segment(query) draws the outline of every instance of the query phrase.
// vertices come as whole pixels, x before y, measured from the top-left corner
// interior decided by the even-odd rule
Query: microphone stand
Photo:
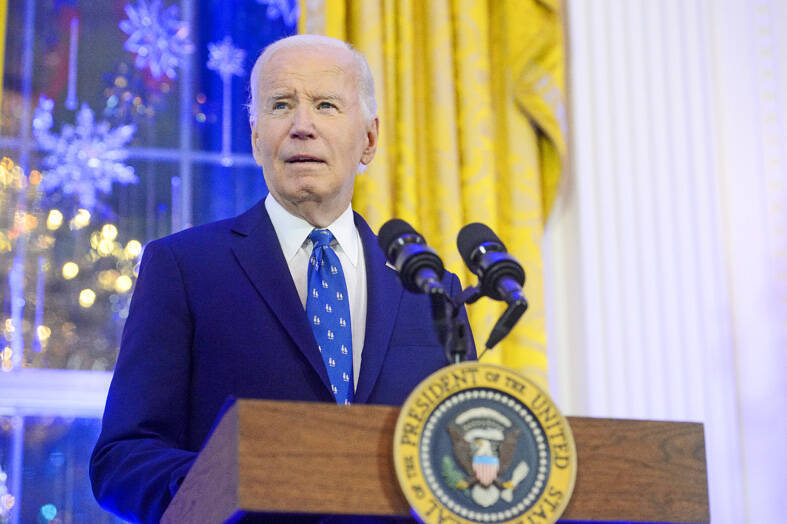
[[[500,317],[493,328],[485,344],[485,350],[477,357],[480,358],[487,350],[491,349],[505,337],[513,328],[528,308],[528,302],[521,293],[517,293],[513,299],[508,302],[508,307]],[[451,327],[451,332],[465,337],[465,351],[469,350],[470,339],[466,336],[470,329],[465,322],[457,317],[462,305],[475,303],[483,294],[479,286],[469,286],[458,295],[451,302],[453,309],[452,315],[455,320]],[[455,359],[457,349],[452,349],[445,343],[446,351],[450,363],[456,363],[461,362],[463,358]],[[434,313],[434,302],[433,304],[433,315]]]
[[[457,304],[443,292],[432,292],[430,295],[432,314],[439,341],[443,346],[448,364],[460,363],[466,360],[471,346],[470,330],[467,321],[459,316],[461,309],[461,303]]]

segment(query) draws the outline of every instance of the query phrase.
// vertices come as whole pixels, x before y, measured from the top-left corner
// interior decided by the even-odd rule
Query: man
[[[360,216],[353,214],[350,205],[355,174],[373,159],[379,135],[372,77],[364,58],[343,42],[325,37],[300,35],[278,41],[265,49],[252,70],[250,114],[252,149],[271,193],[261,203],[237,218],[197,227],[150,243],[145,250],[107,402],[100,438],[91,458],[90,472],[95,496],[105,508],[127,519],[157,523],[207,437],[227,397],[239,397],[348,403],[401,404],[416,384],[446,363],[433,329],[427,297],[404,291],[395,271],[388,266],[372,232]],[[447,274],[443,282],[452,294],[461,290],[457,277]]]

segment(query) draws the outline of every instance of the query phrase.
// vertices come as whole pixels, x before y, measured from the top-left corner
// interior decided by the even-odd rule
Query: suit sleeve
[[[187,450],[185,439],[187,428],[190,361],[193,327],[182,276],[170,247],[160,241],[153,241],[145,248],[136,285],[122,337],[120,352],[110,387],[100,435],[90,460],[90,474],[94,495],[102,507],[126,519],[136,522],[158,522],[176,490],[196,457],[196,450]]]

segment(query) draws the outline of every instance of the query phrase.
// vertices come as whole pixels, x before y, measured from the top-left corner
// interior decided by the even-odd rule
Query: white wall
[[[787,3],[776,0],[567,0],[572,165],[544,238],[551,390],[565,414],[702,421],[705,426],[713,523],[778,522],[787,511],[784,494],[787,386],[787,139]]]

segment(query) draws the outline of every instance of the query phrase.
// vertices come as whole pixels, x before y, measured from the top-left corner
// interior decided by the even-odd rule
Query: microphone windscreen
[[[378,233],[378,241],[379,245],[386,255],[388,257],[390,247],[395,240],[405,234],[417,234],[417,233],[412,226],[403,220],[395,218],[386,222],[380,229]]]
[[[457,248],[462,258],[467,266],[471,268],[471,255],[477,247],[486,242],[494,242],[499,244],[504,247],[503,243],[493,231],[487,225],[480,223],[470,223],[463,227],[458,234],[457,239]]]

